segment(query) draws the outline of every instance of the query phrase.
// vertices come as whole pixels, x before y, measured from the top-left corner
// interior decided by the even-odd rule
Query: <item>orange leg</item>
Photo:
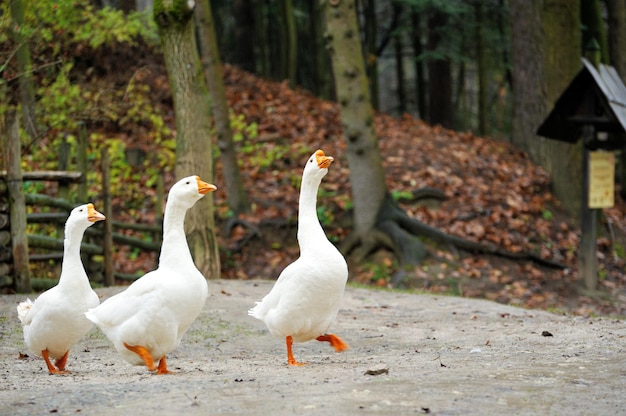
[[[333,334],[325,334],[316,338],[316,340],[323,342],[329,342],[334,349],[338,352],[348,349],[348,345],[343,342],[340,338]]]
[[[167,369],[166,361],[166,357],[164,355],[159,362],[158,368],[157,370],[157,374],[167,374],[172,372]]]
[[[140,356],[143,361],[150,371],[154,371],[158,368],[154,365],[154,361],[151,355],[145,347],[141,346],[131,346],[125,343],[124,342],[124,346],[129,350],[135,353]]]
[[[287,336],[286,338],[286,342],[288,357],[288,364],[290,365],[297,366],[301,366],[305,364],[303,363],[298,362],[294,359],[292,349],[293,340],[291,336]]]
[[[65,370],[65,367],[69,353],[69,349],[63,356],[55,361],[55,366],[61,371]]]
[[[45,361],[50,374],[66,374],[69,372],[62,370],[60,370],[54,367],[54,366],[51,362],[49,357],[49,353],[47,349],[43,350],[42,350],[41,354]]]

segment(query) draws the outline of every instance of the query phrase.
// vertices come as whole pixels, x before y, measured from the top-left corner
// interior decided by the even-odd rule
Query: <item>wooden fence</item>
[[[51,207],[55,212],[33,213],[25,214],[25,224],[53,224],[57,226],[59,238],[37,234],[26,234],[26,227],[15,226],[11,221],[9,200],[13,200],[8,189],[6,172],[0,172],[0,288],[11,288],[18,292],[27,292],[45,289],[57,283],[56,279],[38,278],[30,277],[30,264],[40,262],[61,261],[63,257],[63,229],[70,210],[79,204],[64,199],[41,194],[24,194],[24,211],[26,206]],[[131,224],[113,220],[112,210],[110,206],[110,199],[105,198],[102,206],[95,207],[107,215],[107,220],[87,229],[81,247],[82,257],[91,280],[106,285],[113,285],[116,280],[134,280],[137,276],[114,272],[113,265],[114,246],[126,245],[146,251],[159,251],[162,232],[162,224]],[[23,175],[24,180],[33,181],[57,181],[65,183],[77,183],[83,178],[79,172],[28,172]],[[131,230],[152,235],[149,240],[127,236],[121,232]],[[14,239],[26,242],[25,248],[15,250]],[[15,258],[15,251],[26,252],[26,258],[23,262],[21,257]],[[93,260],[96,256],[103,261]]]
[[[71,202],[67,199],[70,185],[78,185],[78,200],[87,204],[85,149],[86,133],[82,138],[78,153],[78,165],[82,172],[66,171],[21,172],[20,164],[21,152],[17,124],[5,116],[6,130],[3,136],[4,160],[7,171],[0,171],[0,289],[11,289],[22,294],[56,285],[57,279],[31,278],[30,267],[31,262],[60,261],[63,257],[63,238],[55,238],[45,235],[27,234],[27,224],[55,224],[59,235],[63,236],[64,224],[71,209],[80,204]],[[133,280],[138,276],[116,273],[113,268],[114,245],[126,245],[146,251],[160,251],[162,231],[162,224],[129,224],[113,220],[110,190],[110,165],[107,149],[102,149],[101,160],[103,203],[95,205],[108,219],[87,229],[81,247],[84,263],[91,280],[106,285],[113,285],[117,279]],[[24,181],[52,181],[58,183],[58,195],[64,197],[52,197],[48,195],[24,193]],[[131,230],[151,234],[150,241],[121,234],[121,230]],[[60,211],[27,214],[27,206],[49,207]],[[67,166],[69,149],[60,148],[60,166]],[[163,185],[160,177],[157,206],[163,206]],[[94,256],[102,258],[101,265],[92,261]]]

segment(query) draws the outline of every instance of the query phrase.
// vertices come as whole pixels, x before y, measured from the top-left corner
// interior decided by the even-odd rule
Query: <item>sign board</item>
[[[614,206],[614,184],[615,162],[615,156],[613,152],[601,151],[594,151],[589,153],[589,196],[588,205],[590,209],[603,208],[609,208]]]

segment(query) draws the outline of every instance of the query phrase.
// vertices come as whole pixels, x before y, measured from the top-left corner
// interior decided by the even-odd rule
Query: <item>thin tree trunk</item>
[[[114,253],[113,236],[113,213],[111,196],[110,165],[110,160],[107,147],[102,147],[101,152],[102,185],[103,207],[102,209],[105,216],[103,238],[104,262],[104,277],[103,281],[105,286],[113,286],[115,283],[113,260]]]
[[[403,46],[402,32],[397,30],[394,36],[394,46],[396,66],[397,92],[398,100],[398,114],[404,114],[407,110],[406,92],[404,66],[403,63],[404,59],[403,54],[404,44]],[[393,2],[394,12],[401,16],[403,9],[402,5]]]
[[[311,15],[311,31],[315,44],[313,79],[315,94],[319,97],[328,100],[334,99],[332,80],[332,71],[330,71],[330,64],[327,53],[324,46],[324,34],[323,21],[321,9],[319,2],[312,0],[309,4],[309,11]]]
[[[224,178],[229,208],[237,215],[250,210],[250,205],[237,162],[237,158],[230,121],[229,110],[223,80],[222,67],[217,46],[211,8],[209,0],[200,0],[196,5],[196,19],[198,23],[198,34],[204,75],[212,100],[212,107],[220,156],[223,166]]]
[[[354,0],[343,0],[332,2],[321,0],[324,5],[325,17],[327,31],[336,91],[341,113],[341,120],[347,151],[354,206],[355,231],[361,240],[366,240],[370,231],[375,227],[377,216],[385,197],[387,191],[377,137],[374,126],[374,114],[369,96],[369,91],[361,47]]]
[[[626,83],[626,0],[607,0],[606,3],[608,11],[608,35],[610,62],[615,68],[624,83]],[[622,147],[620,155],[620,161],[619,165],[621,168],[619,173],[621,186],[620,194],[622,198],[626,198],[626,147]]]
[[[26,212],[22,173],[20,164],[21,158],[21,146],[19,132],[19,119],[16,110],[10,109],[5,112],[5,131],[3,135],[4,163],[7,170],[6,178],[10,204],[11,241],[15,280],[15,290],[20,293],[27,293],[31,291],[28,245],[26,230]]]
[[[624,82],[626,83],[626,0],[606,0],[608,12],[609,29],[608,36],[609,41],[610,63],[614,66]]]
[[[428,121],[429,119],[427,103],[427,87],[425,73],[425,67],[424,62],[420,58],[423,52],[422,39],[422,28],[421,17],[419,13],[413,11],[412,16],[412,29],[413,47],[415,58],[416,90],[419,117],[423,120]]]
[[[288,80],[291,87],[295,87],[296,83],[297,55],[297,30],[296,32],[293,4],[292,0],[279,0],[279,4],[281,25],[281,37],[280,76],[281,80]]]
[[[237,46],[232,50],[233,58],[233,63],[242,69],[254,73],[256,69],[254,47],[255,31],[254,16],[256,4],[253,7],[253,1],[249,0],[233,0],[233,16],[235,21],[234,30],[234,44]],[[210,8],[210,0],[202,0],[203,5],[197,5],[196,7],[204,9]]]
[[[513,100],[513,113],[511,141],[515,146],[528,153],[533,161],[538,162],[542,142],[548,139],[536,136],[536,130],[548,113],[548,107],[547,88],[544,73],[544,50],[542,46],[541,27],[541,0],[510,0],[509,4],[511,31],[511,57]]]
[[[430,123],[435,124],[440,124],[444,127],[449,128],[453,128],[454,120],[452,98],[452,66],[449,58],[435,58],[430,60],[428,65],[429,81],[429,95]],[[443,34],[441,30],[446,24],[446,17],[441,11],[433,10],[428,21],[429,31],[429,39],[428,46],[430,51],[436,51],[441,42]]]
[[[26,39],[19,31],[12,31],[15,42],[19,45],[16,53],[19,73],[19,90],[20,102],[22,110],[22,119],[23,125],[27,133],[34,139],[38,136],[36,120],[36,108],[35,93],[32,75],[32,65],[30,49]],[[10,0],[11,8],[11,16],[14,22],[14,27],[22,27],[24,22],[24,5],[22,0]]]
[[[176,159],[175,174],[178,179],[193,174],[199,175],[204,181],[213,182],[213,165],[211,131],[212,130],[210,97],[207,91],[194,37],[193,10],[189,8],[187,0],[171,0],[156,3],[153,11],[159,32],[173,96],[176,118]],[[220,278],[219,252],[214,230],[213,201],[211,193],[196,203],[187,213],[185,227],[191,252],[197,267],[206,278]]]
[[[547,90],[548,108],[552,108],[556,101],[581,68],[580,53],[581,49],[580,36],[580,10],[579,3],[568,0],[554,0],[549,3],[545,2],[542,11],[542,27],[541,31],[544,35],[542,47],[545,52],[543,64]],[[582,183],[582,140],[573,145],[555,140],[543,140],[539,158],[536,162],[545,168],[552,178],[552,190],[557,198],[561,201],[570,214],[576,218],[580,217],[582,197],[581,187],[572,185]],[[537,128],[541,120],[534,126]],[[543,117],[547,116],[546,112]]]
[[[488,133],[487,128],[487,114],[488,110],[487,101],[487,79],[488,75],[487,73],[485,41],[483,32],[484,18],[484,6],[482,1],[477,1],[475,4],[476,28],[476,50],[477,62],[478,84],[478,133],[481,135],[485,135]]]

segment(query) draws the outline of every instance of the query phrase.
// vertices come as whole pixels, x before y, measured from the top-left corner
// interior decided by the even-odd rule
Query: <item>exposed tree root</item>
[[[366,244],[359,240],[357,236],[353,234],[346,239],[347,244],[342,244],[342,252],[346,254],[354,251],[357,261],[362,260],[369,254],[381,246],[387,247],[394,251],[401,266],[391,279],[392,286],[401,286],[407,270],[410,270],[419,264],[428,254],[426,249],[419,237],[426,237],[430,239],[468,252],[490,254],[516,260],[529,260],[544,266],[564,269],[565,265],[559,262],[543,258],[533,253],[523,252],[515,253],[507,251],[496,245],[478,243],[456,236],[448,234],[408,216],[405,211],[400,208],[391,195],[387,195],[380,209],[375,230],[370,235]]]

